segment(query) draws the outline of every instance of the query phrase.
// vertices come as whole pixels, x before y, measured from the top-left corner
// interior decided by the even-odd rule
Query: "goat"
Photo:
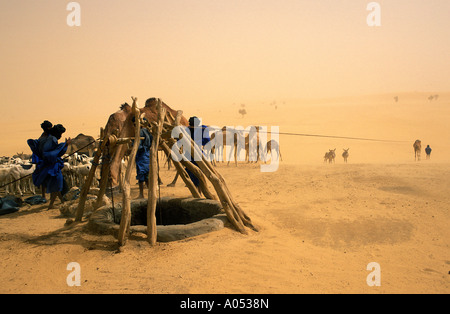
[[[29,189],[34,195],[35,193],[35,188],[31,180],[31,176],[35,170],[36,166],[35,164],[19,164],[11,167],[10,174],[11,178],[16,181],[16,186],[17,190],[22,197],[23,193],[22,189],[23,187],[25,191],[29,188]],[[22,183],[20,182],[23,181]]]
[[[0,167],[0,184],[1,186],[5,185],[5,193],[8,194],[9,194],[9,184],[11,181],[11,167],[6,165]]]

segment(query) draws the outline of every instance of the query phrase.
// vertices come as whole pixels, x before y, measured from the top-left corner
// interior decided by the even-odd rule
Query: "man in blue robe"
[[[136,155],[135,159],[136,165],[136,170],[137,174],[136,179],[138,180],[140,193],[138,198],[144,198],[143,192],[144,188],[144,183],[147,187],[148,185],[149,166],[150,160],[150,150],[153,138],[147,128],[141,128],[140,133],[140,137],[145,137],[140,142]]]
[[[51,122],[47,120],[46,120],[40,125],[43,131],[43,132],[37,141],[36,147],[35,149],[36,153],[35,154],[33,150],[32,159],[32,163],[34,164],[38,164],[41,159],[42,161],[42,151],[43,145],[48,137],[53,126]],[[43,186],[40,186],[41,190],[42,198],[45,199],[46,192],[46,188],[45,185],[41,185]],[[28,140],[31,141],[33,140]]]
[[[431,149],[430,145],[427,145],[426,150],[425,148],[426,155],[426,159],[430,159],[432,149]]]
[[[32,175],[32,179],[35,186],[44,186],[47,193],[50,193],[50,201],[48,209],[53,209],[54,202],[57,196],[58,196],[62,203],[64,203],[61,192],[62,192],[64,184],[64,180],[61,169],[65,166],[61,157],[65,153],[70,142],[70,138],[63,143],[57,143],[66,129],[62,125],[58,124],[58,125],[53,126],[47,137],[42,137],[38,140],[29,139],[27,142],[35,156],[36,169]]]
[[[210,137],[207,130],[207,126],[200,124],[200,120],[196,116],[189,118],[189,129],[191,137],[199,148],[202,150],[203,146],[210,142]],[[200,192],[201,193],[199,186],[200,182],[199,180],[189,169],[185,168],[191,180]],[[190,160],[194,165],[198,167],[198,166],[194,159],[192,155]]]

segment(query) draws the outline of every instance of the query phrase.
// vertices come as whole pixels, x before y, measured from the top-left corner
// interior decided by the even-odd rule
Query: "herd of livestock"
[[[31,155],[20,154],[12,157],[0,157],[0,187],[3,187],[6,194],[18,194],[22,196],[26,193],[36,194],[36,188],[32,181],[32,174],[35,170],[35,166],[31,161]],[[91,170],[93,157],[83,154],[75,153],[69,155],[63,156],[65,162],[62,171],[65,180],[69,187],[77,186],[80,187],[84,184],[86,178]],[[334,163],[336,156],[336,149],[330,149],[324,156],[324,163]],[[349,149],[344,149],[342,156],[346,164],[349,156]],[[94,180],[93,184],[97,184],[97,180]]]
[[[327,163],[335,163],[336,153],[336,148],[334,149],[330,149],[329,151],[325,153],[324,158],[324,162]],[[349,162],[348,161],[349,153],[349,148],[347,149],[343,149],[342,157],[343,157],[345,163]]]
[[[29,192],[35,195],[36,191],[31,176],[35,169],[35,165],[31,161],[31,155],[18,154],[12,157],[0,157],[0,188],[4,188],[6,194],[20,194],[22,197],[24,193]],[[69,187],[77,186],[81,187],[89,173],[92,166],[92,162],[93,158],[83,153],[79,154],[75,152],[69,155],[63,156],[65,162],[62,171],[64,177]],[[335,163],[336,153],[336,149],[329,149],[324,156],[324,163]],[[279,157],[281,156],[278,145],[271,140],[267,144],[265,148],[266,153],[272,150],[276,144],[276,151]],[[342,156],[344,163],[348,163],[349,153],[349,148],[343,150]],[[416,156],[420,161],[420,147],[417,148],[419,141],[415,141],[414,146]],[[259,156],[265,162],[268,156]],[[126,166],[126,160],[122,161],[123,166]],[[94,179],[93,186],[97,183]],[[223,160],[220,157],[215,160]],[[246,158],[248,160],[248,152]]]
[[[36,188],[32,181],[32,175],[35,169],[35,165],[31,161],[31,155],[27,155],[22,153],[11,157],[0,157],[0,187],[3,192],[7,194],[13,194],[22,196],[26,193],[36,194]],[[63,156],[64,162],[64,167],[62,171],[65,180],[69,188],[76,186],[82,187],[92,167],[93,158],[84,153],[71,152],[73,153]],[[281,156],[278,144],[271,140],[265,145],[264,149],[266,154],[274,148],[280,159]],[[329,163],[335,163],[336,149],[331,149],[324,155],[324,162]],[[344,149],[342,156],[346,164],[349,155],[349,149]],[[267,156],[258,156],[257,158],[266,162]],[[98,180],[94,180],[93,185],[98,184]],[[224,160],[216,156],[217,160]],[[99,173],[95,175],[99,180]],[[246,161],[249,157],[247,151]]]
[[[31,162],[31,155],[27,155],[22,153],[11,157],[0,157],[0,189],[7,194],[18,194],[22,196],[26,193],[36,194],[36,188],[32,181],[32,175],[35,169],[36,165]],[[69,188],[76,186],[82,187],[92,167],[93,155],[92,150],[88,153],[82,152],[77,153],[70,149],[66,155],[62,156],[64,163],[64,167],[62,173]],[[281,158],[278,142],[271,140],[265,145],[264,150],[267,152],[275,150],[279,158]],[[259,152],[256,157],[252,157],[250,152],[246,148],[246,160],[260,160],[267,161],[267,154],[260,155]],[[223,155],[223,148],[229,144],[224,140],[223,146],[218,145],[221,149],[216,151],[214,159],[220,161],[224,159],[218,155]],[[239,147],[235,142],[234,149],[232,146],[229,156],[225,160],[229,161],[232,159],[231,154],[231,150],[240,151]],[[127,161],[123,159],[121,169],[125,169]],[[94,186],[98,184],[98,180],[92,180]],[[97,170],[96,176],[99,180],[100,175]],[[241,160],[235,156],[236,161]],[[247,147],[250,146],[246,142]]]
[[[12,157],[0,157],[0,187],[4,187],[6,194],[18,194],[21,196],[26,193],[36,194],[36,188],[32,181],[32,173],[34,172],[36,165],[31,163],[31,156],[29,155],[20,154]],[[93,158],[83,154],[74,153],[73,155],[63,157],[65,161],[62,171],[64,177],[69,187],[76,186],[82,186],[92,166],[91,162]]]

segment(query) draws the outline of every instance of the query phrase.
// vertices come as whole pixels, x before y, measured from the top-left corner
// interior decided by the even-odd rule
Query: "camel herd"
[[[212,162],[221,162],[225,160],[230,163],[233,150],[236,164],[240,157],[241,150],[245,149],[245,159],[248,163],[261,161],[267,162],[269,153],[271,158],[282,158],[278,141],[272,140],[262,144],[259,138],[259,127],[256,127],[256,137],[239,130],[225,128],[218,130],[210,134],[212,145],[210,156]],[[66,153],[71,157],[66,159],[62,172],[69,186],[78,186],[82,185],[91,167],[92,156],[94,151],[98,146],[98,142],[91,136],[80,134],[73,139]],[[120,138],[134,138],[134,124],[132,120],[133,115],[130,104],[124,103],[119,110],[110,115],[103,131],[102,138],[114,135]],[[110,174],[112,187],[119,187],[125,169],[127,165],[127,154],[130,148],[126,145],[120,145],[116,152],[110,157]],[[143,108],[139,108],[142,117],[149,121],[157,121],[156,98],[148,98]],[[0,167],[0,185],[4,185],[18,179],[17,176],[12,177],[13,170],[19,167],[8,164]],[[174,124],[178,112],[162,102],[167,112],[167,123]],[[182,115],[179,124],[183,126],[189,126],[188,120]],[[223,158],[225,149],[229,158]],[[100,178],[102,173],[97,173],[95,177]],[[31,161],[27,160],[27,164]]]
[[[256,131],[247,133],[242,130],[238,130],[225,127],[221,129],[215,130],[210,134],[211,142],[208,156],[213,163],[227,161],[229,163],[233,160],[232,155],[234,155],[235,166],[241,158],[241,152],[245,149],[245,161],[249,162],[256,162],[260,161],[267,162],[269,152],[272,158],[279,157],[281,160],[281,155],[278,142],[273,139],[262,145],[259,136],[260,127],[254,127]],[[122,138],[134,137],[134,125],[132,121],[133,116],[131,107],[128,103],[124,103],[119,110],[110,115],[103,132],[103,136],[115,135]],[[118,186],[121,169],[121,165],[128,149],[126,145],[122,145],[112,157],[110,171],[112,186]],[[157,121],[156,97],[147,99],[143,108],[138,108],[141,114],[141,118],[145,118],[148,122]],[[161,102],[167,113],[167,123],[172,125],[176,122],[177,110],[171,108],[163,102]],[[182,114],[178,124],[187,127],[189,126],[188,120]],[[223,159],[225,151],[227,155]]]
[[[235,161],[235,165],[237,166],[237,162],[241,160],[241,153],[243,149],[245,153],[244,161],[248,163],[262,161],[265,163],[268,161],[268,157],[269,153],[272,158],[282,159],[278,140],[272,139],[264,143],[261,142],[259,134],[261,127],[257,126],[258,127],[253,127],[255,132],[249,132],[246,134],[241,130],[232,129],[225,127],[212,133],[210,136],[212,144],[211,147],[212,147],[209,158],[212,163],[227,161],[228,166],[233,159]]]
[[[270,152],[270,158],[282,161],[279,142],[274,139],[264,142],[260,136],[261,127],[252,127],[250,132],[223,127],[210,134],[211,142],[208,159],[214,164],[225,161],[229,164],[233,160],[232,153],[234,152],[235,166],[240,161],[251,163],[262,161],[266,164]],[[66,163],[63,172],[70,185],[82,185],[89,171],[94,150],[98,147],[98,143],[93,137],[81,134],[73,139],[67,153],[71,155],[78,151],[78,156],[85,156],[84,161],[73,157]],[[130,106],[126,103],[121,105],[119,110],[110,115],[102,133],[103,137],[114,135],[123,138],[129,138],[134,136],[134,124],[132,120],[133,114]],[[21,184],[16,185],[18,192],[23,195],[22,190],[29,186],[29,190],[34,193],[29,175],[33,169],[28,160],[24,165],[19,165],[9,162],[2,161],[0,167],[0,186],[21,178],[24,174],[28,175],[28,181],[20,180]],[[111,157],[110,164],[110,174],[112,187],[120,186],[120,178],[127,163],[126,158],[128,149],[127,145],[121,145]],[[148,98],[144,107],[139,109],[142,117],[149,121],[157,121],[156,98]],[[183,116],[176,121],[175,117],[181,112],[177,111],[162,103],[167,112],[167,123],[171,124],[178,123],[183,126],[189,126],[188,120]],[[336,159],[336,148],[324,153],[324,163],[334,164]],[[414,144],[415,160],[420,160],[421,141],[417,140]],[[344,163],[348,163],[349,153],[349,148],[343,150],[342,156]],[[170,168],[170,158],[167,158],[167,162]],[[243,149],[246,157],[241,157]],[[224,159],[225,149],[227,154]]]

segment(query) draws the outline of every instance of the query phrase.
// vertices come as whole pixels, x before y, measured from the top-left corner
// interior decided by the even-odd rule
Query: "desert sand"
[[[277,101],[277,110],[270,100],[246,104],[247,116],[238,115],[240,104],[197,112],[184,107],[185,115],[200,115],[206,125],[279,126],[281,132],[303,133],[381,139],[395,142],[371,141],[280,135],[280,143],[283,160],[275,173],[260,172],[260,164],[218,165],[218,170],[225,178],[233,196],[261,230],[244,235],[229,228],[180,241],[148,246],[145,234],[132,234],[126,246],[119,253],[116,239],[112,236],[100,236],[86,231],[86,222],[70,227],[65,227],[66,218],[62,218],[58,209],[47,211],[45,205],[26,206],[16,213],[0,217],[0,293],[241,293],[245,294],[276,293],[450,293],[450,136],[448,125],[450,115],[449,94],[444,94],[433,104],[420,95],[404,96],[399,103],[394,103],[391,95],[384,95],[365,103],[363,98],[327,101]],[[433,149],[431,160],[426,160],[423,152],[421,162],[415,162],[412,145],[415,139],[421,139],[423,145],[430,144]],[[65,268],[73,261],[81,265],[81,287],[69,287],[65,281],[70,272]],[[381,286],[368,286],[366,279],[370,272],[366,265],[377,262],[381,269]],[[189,192],[179,180],[175,188],[161,186],[161,196],[189,196]],[[335,148],[337,153],[336,164],[323,164],[323,156],[326,151]],[[172,180],[175,171],[161,168],[161,177],[166,185]],[[341,154],[343,148],[350,148],[349,163],[344,164]],[[132,197],[138,196],[138,186],[133,184]]]

